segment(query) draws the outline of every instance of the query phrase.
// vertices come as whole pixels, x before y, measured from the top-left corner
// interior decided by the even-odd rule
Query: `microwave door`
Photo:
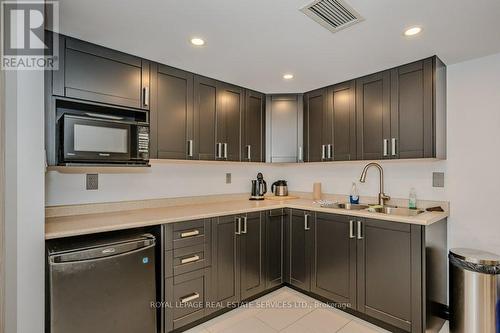
[[[64,123],[64,160],[70,162],[112,162],[129,161],[131,154],[130,150],[131,144],[131,125],[125,123],[121,123],[97,119],[84,118],[80,117],[65,116]]]

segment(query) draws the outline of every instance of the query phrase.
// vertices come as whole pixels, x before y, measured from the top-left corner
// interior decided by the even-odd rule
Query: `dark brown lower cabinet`
[[[335,302],[345,304],[349,307],[355,309],[356,305],[356,240],[354,232],[354,225],[355,221],[347,216],[320,213],[316,213],[314,228],[312,275],[311,290],[312,292]]]
[[[313,232],[310,230],[313,225],[313,216],[311,212],[291,209],[289,224],[287,230],[288,235],[287,250],[288,269],[287,270],[289,275],[288,282],[292,285],[303,290],[310,291],[311,263],[311,248],[313,237]]]
[[[271,288],[280,285],[285,281],[283,280],[284,274],[284,240],[285,220],[288,216],[285,209],[279,209],[266,212],[266,235],[265,239],[266,243],[266,288]]]
[[[266,286],[265,258],[266,242],[265,244],[266,228],[266,221],[260,215],[265,213],[258,212],[254,213],[249,213],[242,217],[242,229],[239,237],[240,253],[241,299],[246,299],[255,295],[265,290]]]

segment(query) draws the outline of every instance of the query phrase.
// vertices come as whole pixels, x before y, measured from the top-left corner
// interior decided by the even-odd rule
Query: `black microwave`
[[[62,114],[58,121],[59,133],[59,164],[67,165],[76,164],[102,164],[149,165],[149,124],[114,115],[89,112],[77,114]]]

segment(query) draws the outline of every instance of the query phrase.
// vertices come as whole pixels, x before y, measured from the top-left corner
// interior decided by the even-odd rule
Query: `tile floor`
[[[226,313],[185,332],[192,333],[251,333],[255,332],[262,333],[272,333],[276,332],[293,333],[375,333],[387,331],[339,310],[335,309],[296,291],[287,287],[283,287],[254,301],[247,305]],[[439,333],[448,333],[447,324]]]

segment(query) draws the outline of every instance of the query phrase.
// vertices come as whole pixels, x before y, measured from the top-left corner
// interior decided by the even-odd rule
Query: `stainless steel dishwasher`
[[[48,245],[48,259],[50,318],[50,333],[139,333],[156,333],[156,309],[150,304],[156,300],[155,271],[155,237],[149,233],[144,235],[89,240],[84,238],[79,241],[54,242]]]

